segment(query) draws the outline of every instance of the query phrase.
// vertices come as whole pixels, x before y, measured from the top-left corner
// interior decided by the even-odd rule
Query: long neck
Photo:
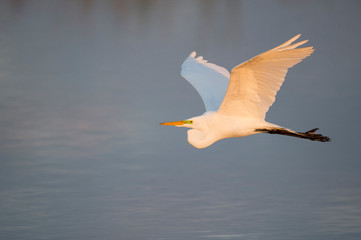
[[[188,142],[192,145],[197,148],[204,148],[209,146],[218,140],[216,132],[214,128],[213,127],[216,115],[215,113],[211,112],[195,118],[193,118],[193,124],[192,129],[188,130]]]

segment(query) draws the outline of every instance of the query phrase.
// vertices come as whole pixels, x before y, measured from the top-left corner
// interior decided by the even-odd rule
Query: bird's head
[[[209,126],[212,115],[213,114],[204,114],[204,115],[185,120],[179,121],[161,123],[161,125],[175,126],[180,127],[184,127],[191,128],[191,129],[187,131],[188,135],[188,142],[192,145],[197,148],[203,148],[207,147],[212,144],[216,141],[220,139],[214,135],[214,131]]]

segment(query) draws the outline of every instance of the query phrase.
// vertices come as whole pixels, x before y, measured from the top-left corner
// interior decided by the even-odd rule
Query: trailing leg
[[[306,139],[314,141],[327,142],[331,141],[332,140],[328,137],[321,134],[317,134],[315,133],[318,129],[319,128],[315,128],[310,130],[306,132],[297,132],[287,129],[279,127],[277,128],[269,128],[255,129],[255,132],[259,132],[273,134],[277,134],[291,136]]]

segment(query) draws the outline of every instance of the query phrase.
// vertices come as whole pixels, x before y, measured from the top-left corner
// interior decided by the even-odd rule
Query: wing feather
[[[208,63],[208,61],[204,60],[202,56],[196,58],[196,52],[192,52],[182,65],[181,75],[194,87],[201,97],[205,106],[206,111],[217,111],[222,102],[227,90],[230,74],[227,69],[224,68],[212,63]]]
[[[243,63],[235,67],[231,73],[229,85],[224,99],[217,113],[228,115],[234,115],[252,117],[264,119],[266,113],[275,100],[275,96],[280,88],[284,80],[289,68],[300,62],[314,51],[313,47],[296,48],[309,41],[307,40],[292,44],[296,40],[301,36],[297,35],[284,43]]]

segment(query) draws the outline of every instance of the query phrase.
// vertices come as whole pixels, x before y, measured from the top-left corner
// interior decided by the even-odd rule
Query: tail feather
[[[317,134],[315,133],[318,129],[319,128],[315,128],[305,132],[296,132],[288,129],[282,128],[264,128],[262,129],[255,129],[256,132],[260,132],[272,134],[277,134],[291,136],[306,139],[314,141],[327,142],[331,141],[332,140],[328,137],[321,134]]]

